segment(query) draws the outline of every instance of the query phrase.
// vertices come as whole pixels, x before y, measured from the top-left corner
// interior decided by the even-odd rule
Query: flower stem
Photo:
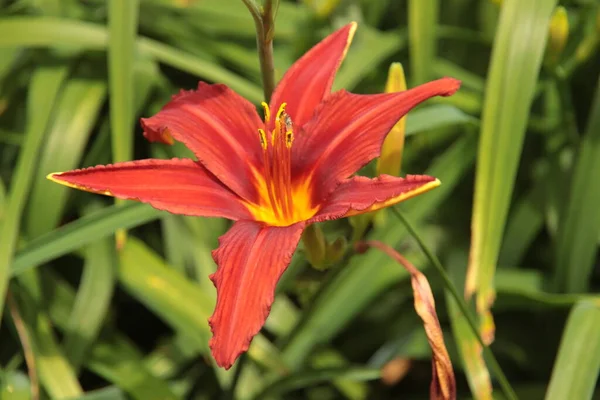
[[[482,348],[487,360],[491,367],[505,395],[509,399],[514,400],[519,399],[508,381],[490,348],[485,344],[480,334],[473,316],[468,309],[466,302],[456,289],[438,258],[431,252],[410,222],[406,218],[403,214],[394,207],[390,207],[392,212],[405,226],[409,232],[417,242],[419,246],[429,260],[435,268],[442,278],[446,287],[456,302],[461,312],[465,317],[468,324]]]
[[[250,12],[254,20],[257,34],[257,45],[265,100],[268,104],[275,87],[273,49],[274,27],[275,16],[279,5],[279,0],[266,0],[263,8],[261,9],[254,0],[242,0]]]

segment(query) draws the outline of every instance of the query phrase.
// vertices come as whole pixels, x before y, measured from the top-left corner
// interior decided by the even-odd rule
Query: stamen
[[[265,122],[268,123],[270,120],[270,110],[269,105],[265,102],[261,102],[261,106],[263,107],[264,111],[265,118]]]
[[[259,128],[258,130],[259,134],[260,142],[261,146],[265,151],[267,148],[267,143],[266,134],[264,130]]]
[[[293,125],[292,119],[285,111],[286,103],[282,103],[277,112],[274,122],[274,128],[271,133],[270,142],[270,150],[267,134],[262,128],[258,130],[261,146],[263,150],[263,161],[265,182],[268,201],[275,217],[284,221],[293,221],[295,212],[293,204],[292,191],[291,166],[291,148],[294,140]],[[265,110],[265,119],[267,123],[270,118],[269,110],[266,103],[262,103]]]
[[[282,103],[278,110],[276,117],[276,120],[280,120],[281,116],[285,111],[285,109],[287,105],[287,103],[283,102],[285,103]]]

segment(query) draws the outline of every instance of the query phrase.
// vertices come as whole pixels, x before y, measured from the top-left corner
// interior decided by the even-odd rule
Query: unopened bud
[[[303,231],[302,238],[307,259],[312,266],[318,269],[322,269],[322,267],[325,263],[326,251],[327,246],[325,237],[320,227],[314,224],[311,224]]]
[[[565,8],[559,5],[555,10],[550,22],[549,31],[548,43],[546,52],[546,56],[549,63],[554,64],[558,61],[567,43],[569,34],[569,24],[567,12]]]
[[[386,174],[395,176],[399,176],[400,172],[405,137],[406,125],[406,117],[402,117],[395,125],[388,134],[382,146],[381,154],[378,161],[377,168],[377,175]],[[405,76],[403,68],[400,63],[392,63],[389,69],[388,77],[385,89],[385,93],[392,93],[405,91],[407,89]]]
[[[304,0],[304,3],[319,17],[328,17],[334,10],[339,4],[341,0]]]

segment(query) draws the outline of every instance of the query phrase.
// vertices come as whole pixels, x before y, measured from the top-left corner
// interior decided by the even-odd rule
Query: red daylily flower
[[[392,205],[438,186],[440,181],[432,177],[412,175],[402,178],[383,175],[373,179],[352,175],[361,167],[379,155],[384,138],[397,121],[416,105],[433,96],[449,96],[459,88],[461,82],[450,78],[443,78],[400,93],[365,95],[352,94],[342,90],[331,94],[334,77],[354,34],[357,24],[351,23],[335,32],[314,47],[289,69],[275,90],[270,105],[265,105],[265,121],[259,117],[254,106],[224,85],[200,83],[196,91],[180,91],[156,116],[140,120],[147,139],[171,144],[175,140],[181,141],[194,152],[197,159],[141,160],[51,174],[51,180],[77,189],[145,202],[156,208],[178,214],[227,218],[235,221],[230,230],[219,239],[219,247],[212,253],[219,270],[210,277],[218,290],[215,312],[209,321],[213,334],[210,347],[218,366],[229,368],[263,326],[274,298],[275,286],[289,263],[307,224],[369,212]]]

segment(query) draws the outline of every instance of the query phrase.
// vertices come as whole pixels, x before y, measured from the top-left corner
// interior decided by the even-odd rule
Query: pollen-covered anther
[[[267,149],[267,144],[268,144],[266,136],[266,132],[262,129],[258,129],[260,144],[264,151],[265,150]]]
[[[261,106],[262,106],[264,111],[265,121],[267,124],[270,120],[270,110],[269,105],[265,102],[261,102]]]

